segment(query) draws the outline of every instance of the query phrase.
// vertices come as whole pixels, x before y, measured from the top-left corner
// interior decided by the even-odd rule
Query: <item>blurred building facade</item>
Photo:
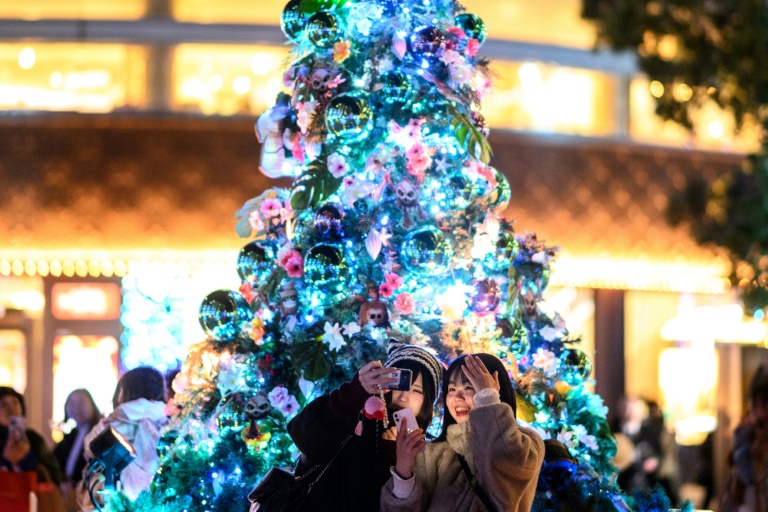
[[[0,240],[0,380],[43,398],[30,406],[30,423],[48,431],[48,421],[62,419],[64,398],[74,387],[89,387],[106,407],[119,371],[144,363],[171,370],[184,358],[185,347],[203,336],[195,317],[200,300],[211,290],[239,286],[234,264],[242,241],[234,233],[233,213],[246,201],[274,183],[258,173],[258,148],[252,124],[282,88],[282,65],[288,56],[279,22],[283,0],[29,0],[0,6]],[[577,0],[509,1],[465,0],[466,9],[484,18],[490,36],[480,51],[494,60],[495,92],[483,106],[495,152],[493,164],[508,176],[514,194],[508,212],[519,232],[530,231],[561,247],[548,292],[548,307],[562,312],[572,333],[582,333],[587,352],[593,352],[595,386],[615,414],[623,394],[659,400],[669,420],[676,423],[681,442],[694,442],[718,424],[722,452],[730,429],[742,413],[742,386],[762,354],[765,332],[761,323],[744,321],[728,288],[729,263],[723,256],[696,245],[684,229],[671,229],[665,222],[666,195],[692,177],[718,178],[756,147],[755,131],[748,127],[736,136],[731,118],[713,107],[703,106],[693,135],[653,115],[653,96],[662,93],[637,72],[631,56],[593,50],[594,33]],[[702,370],[685,373],[693,360]]]

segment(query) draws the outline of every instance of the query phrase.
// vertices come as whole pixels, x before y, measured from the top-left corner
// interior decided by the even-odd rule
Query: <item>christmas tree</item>
[[[176,412],[160,443],[161,465],[150,490],[131,503],[119,496],[110,502],[114,510],[213,511],[246,510],[248,490],[274,465],[289,465],[298,455],[285,429],[288,422],[309,400],[338,386],[370,360],[385,360],[387,341],[392,338],[431,348],[444,362],[462,353],[492,352],[505,363],[519,393],[518,417],[545,437],[562,440],[575,460],[545,467],[546,482],[534,505],[537,510],[562,510],[576,505],[584,510],[622,509],[625,505],[613,481],[616,471],[610,462],[615,450],[601,398],[585,388],[592,368],[589,357],[578,349],[579,337],[570,337],[560,316],[543,314],[540,305],[555,251],[531,234],[514,234],[512,223],[501,216],[512,196],[507,177],[489,165],[488,128],[480,112],[481,99],[492,90],[488,62],[477,54],[487,35],[483,22],[452,0],[290,0],[282,14],[282,28],[294,45],[284,81],[287,90],[256,124],[262,147],[261,171],[269,176],[294,176],[291,190],[271,189],[248,201],[236,215],[238,234],[254,239],[240,251],[236,267],[243,283],[238,291],[217,290],[205,297],[198,316],[208,338],[193,348],[174,384]]]

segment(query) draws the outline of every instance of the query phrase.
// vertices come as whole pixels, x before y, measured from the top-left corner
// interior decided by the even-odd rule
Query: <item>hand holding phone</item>
[[[392,416],[396,427],[401,429],[402,421],[405,420],[405,425],[407,432],[414,431],[420,428],[412,411],[410,408],[405,408],[393,412]]]

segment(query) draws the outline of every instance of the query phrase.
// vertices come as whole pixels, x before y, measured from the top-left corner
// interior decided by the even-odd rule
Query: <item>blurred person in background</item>
[[[25,426],[26,405],[23,396],[12,388],[1,386],[0,394],[0,468],[15,472],[36,471],[38,482],[49,482],[59,486],[62,480],[62,471],[55,457],[48,447],[43,437],[36,431]]]
[[[91,394],[85,389],[76,389],[69,394],[65,402],[65,423],[71,419],[75,422],[75,427],[54,447],[54,454],[64,472],[64,479],[61,486],[62,493],[65,499],[68,511],[73,512],[79,510],[75,496],[75,487],[81,479],[86,463],[84,455],[85,441],[86,436],[101,419],[101,415]]]

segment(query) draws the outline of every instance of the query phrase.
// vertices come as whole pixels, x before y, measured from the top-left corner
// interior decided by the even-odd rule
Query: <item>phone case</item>
[[[418,429],[419,427],[411,409],[402,409],[393,412],[393,418],[395,422],[395,426],[399,427],[403,418],[405,418],[406,422],[406,428],[410,431]]]
[[[398,375],[399,379],[398,382],[389,385],[389,389],[394,390],[399,390],[406,391],[410,389],[412,374],[411,370],[405,369],[398,369]]]

